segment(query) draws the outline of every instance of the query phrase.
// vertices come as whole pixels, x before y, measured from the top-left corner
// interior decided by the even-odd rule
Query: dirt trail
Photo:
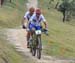
[[[62,60],[54,58],[50,56],[45,56],[47,55],[42,54],[42,58],[39,60],[35,57],[33,57],[29,51],[29,50],[26,45],[27,41],[26,43],[26,31],[22,29],[8,29],[7,31],[7,35],[8,39],[6,39],[10,41],[11,44],[12,42],[13,46],[14,44],[17,51],[22,52],[29,57],[35,61],[35,63],[75,63],[74,61],[70,60]],[[36,9],[38,2],[37,4],[37,0],[28,0],[27,7],[28,9],[30,6],[34,6]],[[31,62],[30,61],[30,63],[31,63]]]
[[[22,29],[8,29],[7,34],[8,39],[6,39],[10,41],[10,43],[14,44],[17,51],[22,52],[27,56],[31,58],[32,60],[37,61],[34,63],[75,63],[74,61],[70,60],[62,60],[54,58],[53,57],[42,54],[42,58],[39,60],[35,57],[34,57],[30,54],[29,50],[26,45],[27,41],[26,43],[26,31]]]
[[[28,8],[32,7],[37,8],[38,7],[38,3],[37,0],[28,0],[28,1],[27,5],[26,3],[27,7]]]

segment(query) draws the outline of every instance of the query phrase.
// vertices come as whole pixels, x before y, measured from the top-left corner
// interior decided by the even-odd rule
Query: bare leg
[[[30,32],[28,30],[27,35],[27,48],[29,48],[29,42],[30,36]]]

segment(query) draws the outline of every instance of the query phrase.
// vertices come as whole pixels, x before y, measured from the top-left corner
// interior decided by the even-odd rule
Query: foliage
[[[63,12],[66,11],[67,11],[67,15],[66,13],[67,17],[70,16],[69,18],[72,17],[70,18],[75,17],[75,0],[62,0],[62,2],[59,6],[59,11]]]

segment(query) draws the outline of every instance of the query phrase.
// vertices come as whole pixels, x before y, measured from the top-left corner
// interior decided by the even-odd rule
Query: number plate
[[[35,31],[36,35],[37,35],[41,34],[41,30],[37,30]]]

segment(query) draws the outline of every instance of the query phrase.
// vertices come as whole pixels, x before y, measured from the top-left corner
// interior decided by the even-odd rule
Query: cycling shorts
[[[31,32],[33,28],[36,30],[41,30],[41,26],[37,26],[33,24],[29,24],[29,29]]]

